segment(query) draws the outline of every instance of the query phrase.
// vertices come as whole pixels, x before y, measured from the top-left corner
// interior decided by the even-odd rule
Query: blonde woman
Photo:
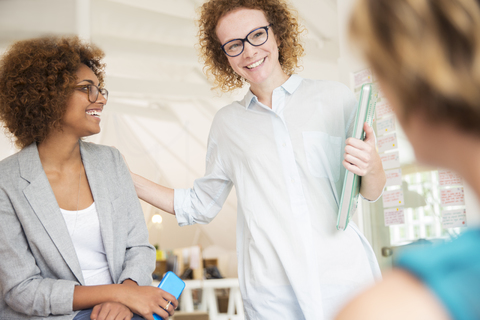
[[[200,49],[207,73],[221,90],[228,91],[248,85],[250,89],[243,100],[234,102],[223,108],[216,114],[209,136],[205,176],[196,180],[192,189],[168,189],[133,175],[139,197],[166,211],[175,215],[180,225],[210,222],[219,212],[233,186],[237,191],[238,205],[237,229],[238,275],[247,319],[331,319],[333,313],[346,298],[379,276],[379,270],[372,249],[353,223],[346,231],[336,231],[336,217],[345,168],[363,176],[361,193],[366,199],[375,200],[381,195],[385,182],[385,176],[379,156],[376,152],[371,128],[367,127],[367,138],[365,142],[348,138],[351,133],[356,102],[353,93],[341,83],[303,79],[294,73],[304,52],[299,38],[303,29],[298,22],[294,11],[284,0],[211,0],[202,4],[199,25]]]
[[[480,2],[475,0],[360,0],[356,3],[350,26],[350,32],[355,43],[359,46],[378,78],[383,91],[390,101],[399,120],[414,149],[418,161],[433,166],[448,168],[460,174],[480,198]],[[480,228],[473,227],[457,239],[442,246],[407,253],[400,257],[396,268],[381,282],[357,297],[338,315],[337,320],[387,319],[432,320],[452,319],[465,320],[480,319]]]

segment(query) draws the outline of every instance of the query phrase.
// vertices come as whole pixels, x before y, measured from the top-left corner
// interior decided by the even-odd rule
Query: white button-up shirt
[[[352,130],[356,104],[354,95],[345,85],[336,82],[307,80],[294,75],[272,93],[272,110],[261,103],[250,90],[242,101],[235,102],[221,109],[216,115],[211,128],[207,151],[205,176],[196,180],[192,189],[176,189],[174,193],[174,208],[179,226],[210,222],[221,208],[234,184],[237,194],[237,251],[239,262],[239,280],[247,319],[330,319],[346,299],[381,275],[371,247],[352,222],[345,231],[336,231],[337,214],[345,170],[342,164],[345,142]]]

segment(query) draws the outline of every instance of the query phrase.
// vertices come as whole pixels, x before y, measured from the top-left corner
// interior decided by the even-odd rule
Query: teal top
[[[473,229],[464,233],[456,240],[437,246],[427,248],[407,250],[400,256],[396,262],[397,266],[408,271],[425,283],[440,300],[449,312],[452,318],[458,320],[469,320],[480,319],[480,229]]]

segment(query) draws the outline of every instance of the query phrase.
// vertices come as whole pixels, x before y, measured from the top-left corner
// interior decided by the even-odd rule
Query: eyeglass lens
[[[108,91],[104,88],[99,89],[99,88],[93,85],[89,85],[88,87],[89,91],[89,101],[93,103],[97,101],[99,93],[101,93],[105,99],[106,100],[108,100]]]
[[[266,28],[260,28],[253,31],[247,35],[246,40],[254,46],[259,46],[265,43],[268,39],[268,33]],[[224,48],[227,54],[231,56],[235,56],[240,54],[243,50],[244,46],[244,42],[240,39],[236,39],[231,41],[226,44]]]

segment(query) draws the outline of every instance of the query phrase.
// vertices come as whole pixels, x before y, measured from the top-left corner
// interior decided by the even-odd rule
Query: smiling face
[[[258,86],[270,85],[274,88],[282,84],[288,77],[283,71],[279,62],[278,49],[278,45],[272,28],[268,28],[268,41],[260,46],[253,46],[249,43],[245,41],[244,50],[239,56],[231,57],[227,56],[230,64],[234,71],[248,81],[253,89]],[[219,21],[216,28],[216,33],[219,40],[222,45],[234,39],[243,39],[252,31],[258,28],[270,25],[263,12],[259,10],[241,8],[225,14]]]
[[[62,132],[68,134],[70,133],[78,136],[79,138],[99,133],[100,131],[100,117],[106,102],[106,100],[100,92],[96,102],[92,103],[89,101],[87,88],[80,88],[74,90],[67,103],[67,108],[65,114],[62,119]],[[85,85],[92,84],[97,86],[99,85],[99,81],[93,71],[85,65],[81,65],[76,74],[77,80],[77,85]]]

